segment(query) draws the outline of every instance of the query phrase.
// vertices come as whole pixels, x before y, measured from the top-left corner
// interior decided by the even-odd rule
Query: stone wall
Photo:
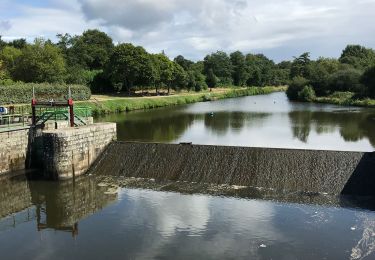
[[[68,179],[85,173],[91,165],[104,150],[116,137],[116,123],[99,123],[96,124],[73,128],[69,128],[53,130],[48,130],[43,132],[43,137],[44,167],[45,177],[53,179]]]
[[[27,154],[28,144],[28,138],[29,128],[15,131],[4,132],[0,133],[0,175],[4,174],[4,173],[17,171],[25,169],[25,163]]]

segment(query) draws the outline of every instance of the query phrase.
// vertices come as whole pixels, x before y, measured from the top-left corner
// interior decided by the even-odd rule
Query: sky
[[[149,52],[156,53],[163,51],[172,58],[180,54],[189,59],[196,60],[203,59],[205,55],[220,50],[228,52],[239,50],[245,53],[263,53],[276,61],[287,60],[309,51],[314,59],[320,56],[331,57],[339,57],[343,48],[348,44],[359,44],[375,49],[375,0],[43,0],[0,0],[0,34],[5,41],[23,37],[31,42],[36,37],[49,38],[56,42],[56,34],[63,33],[78,35],[88,29],[99,29],[110,35],[116,43],[128,42],[145,47]]]

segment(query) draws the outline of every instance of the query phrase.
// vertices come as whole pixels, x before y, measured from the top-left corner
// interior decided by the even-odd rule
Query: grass
[[[336,92],[331,95],[326,97],[316,97],[313,101],[313,102],[322,103],[333,104],[337,105],[350,106],[371,107],[375,107],[375,100],[373,99],[363,99],[361,100],[357,99],[353,99],[354,93],[348,92]]]
[[[113,113],[118,113],[128,111],[157,108],[160,107],[173,106],[193,103],[198,102],[210,101],[228,98],[232,98],[245,96],[267,94],[279,91],[285,91],[287,87],[250,87],[248,88],[237,88],[215,89],[211,92],[207,91],[197,93],[193,92],[176,93],[170,96],[139,97],[128,97],[106,96],[101,95],[97,96],[94,95],[90,101],[77,102],[76,104],[90,107],[94,115],[97,115]]]

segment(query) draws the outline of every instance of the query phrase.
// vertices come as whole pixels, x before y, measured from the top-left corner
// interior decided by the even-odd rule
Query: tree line
[[[195,62],[187,59],[180,55],[171,60],[162,52],[157,54],[148,53],[143,47],[127,43],[114,44],[112,39],[105,33],[95,29],[86,31],[81,35],[58,34],[58,43],[39,38],[28,44],[25,39],[18,39],[8,42],[3,41],[0,36],[0,84],[10,84],[15,81],[38,83],[46,82],[51,83],[83,84],[89,86],[94,93],[122,92],[131,93],[133,90],[155,88],[157,93],[162,87],[168,91],[183,89],[199,91],[203,89],[224,86],[249,86],[290,85],[288,95],[291,99],[308,100],[317,95],[328,95],[335,91],[349,91],[354,92],[359,96],[366,96],[375,97],[374,89],[375,55],[373,50],[357,45],[348,45],[339,59],[327,58],[321,58],[311,61],[309,53],[305,53],[291,61],[276,63],[262,54],[244,54],[238,51],[229,54],[219,51],[207,55],[203,60]]]

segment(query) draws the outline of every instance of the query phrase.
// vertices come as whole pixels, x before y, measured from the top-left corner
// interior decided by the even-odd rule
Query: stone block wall
[[[81,175],[87,171],[91,165],[104,150],[116,137],[116,123],[99,123],[90,125],[73,128],[69,128],[53,130],[48,130],[43,132],[44,173],[47,178],[62,180]]]
[[[0,175],[4,174],[4,173],[17,171],[25,169],[25,164],[27,153],[29,128],[19,130],[0,133]]]

